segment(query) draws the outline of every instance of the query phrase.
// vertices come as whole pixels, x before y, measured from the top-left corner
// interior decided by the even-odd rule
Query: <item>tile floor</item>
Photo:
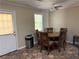
[[[26,49],[26,48],[16,51],[10,53],[3,56],[0,56],[0,59],[79,59],[78,53],[78,49],[75,47],[71,45],[67,45],[65,52],[63,49],[61,52],[58,52],[58,50],[55,50],[51,51],[49,55],[48,56],[46,50],[42,50],[44,51],[40,52],[40,49],[36,47],[30,49]]]

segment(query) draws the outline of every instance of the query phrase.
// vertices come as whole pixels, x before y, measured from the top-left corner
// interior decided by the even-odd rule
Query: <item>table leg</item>
[[[75,35],[73,38],[73,45],[75,45]]]

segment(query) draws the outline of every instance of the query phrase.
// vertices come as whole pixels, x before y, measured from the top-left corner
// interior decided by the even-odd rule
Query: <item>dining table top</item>
[[[59,37],[59,34],[61,33],[57,32],[49,32],[48,35],[48,37]]]
[[[60,33],[61,32],[48,32],[48,37],[52,37],[51,38],[55,37],[59,37]],[[46,31],[42,31],[40,32],[44,32]]]

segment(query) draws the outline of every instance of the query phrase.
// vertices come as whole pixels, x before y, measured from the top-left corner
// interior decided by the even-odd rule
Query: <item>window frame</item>
[[[35,28],[35,15],[42,15],[42,32],[44,29],[44,15],[43,14],[35,13],[34,16],[34,30]]]
[[[17,29],[16,24],[16,13],[15,15],[16,12],[12,10],[2,9],[0,9],[0,13],[11,14],[12,14],[12,19],[13,29],[13,34]],[[12,33],[9,33],[5,34],[1,34],[0,36],[7,35],[11,35]]]

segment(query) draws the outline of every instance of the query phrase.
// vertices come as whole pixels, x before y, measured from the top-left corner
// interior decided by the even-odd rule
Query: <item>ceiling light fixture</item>
[[[38,0],[36,1],[40,1],[40,2],[44,0]]]

